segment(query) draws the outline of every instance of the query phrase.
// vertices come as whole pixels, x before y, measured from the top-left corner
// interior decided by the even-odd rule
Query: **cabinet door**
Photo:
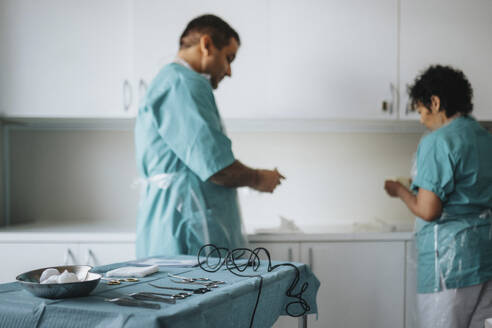
[[[43,1],[18,0],[0,1],[0,43],[2,47],[0,54],[0,108],[7,116],[58,117],[85,117],[128,116],[132,101],[131,68],[130,0],[80,1],[49,0]]]
[[[451,65],[462,70],[468,78],[474,90],[474,115],[480,120],[492,120],[492,94],[490,90],[490,77],[492,73],[492,39],[489,34],[492,29],[492,1],[486,0],[463,1],[459,0],[401,0],[401,57],[400,92],[401,96],[400,117],[404,119],[416,119],[419,114],[408,112],[407,107],[408,102],[407,85],[412,84],[416,76],[430,65],[435,64]]]
[[[300,262],[300,243],[293,243],[271,242],[250,242],[250,248],[253,249],[258,247],[262,247],[268,250],[270,256],[273,261],[285,261]]]
[[[127,261],[136,259],[135,247],[135,243],[129,242],[121,243],[114,242],[116,243],[96,243],[80,244],[80,257],[84,264],[95,266]]]
[[[314,316],[309,316],[309,327],[338,328],[364,327],[369,328],[391,328],[404,327],[404,260],[405,256],[404,241],[400,242],[353,242],[301,243],[301,260],[309,264],[321,283],[317,299],[319,312],[319,320],[315,320]]]
[[[266,72],[269,68],[266,59],[268,55],[268,32],[267,15],[268,1],[262,0],[240,1],[214,0],[205,1],[185,0],[172,2],[155,0],[135,1],[135,74],[137,79],[149,84],[161,67],[175,60],[179,46],[179,37],[190,20],[205,13],[212,13],[221,17],[233,27],[240,35],[241,43],[236,59],[232,64],[232,78],[226,77],[220,84],[216,94],[218,107],[223,117],[232,118],[246,118],[261,117],[267,108],[266,100],[267,90]]]
[[[271,0],[269,15],[269,38],[270,49],[268,71],[270,78],[270,108],[268,114],[273,117],[306,118],[353,118],[357,119],[396,118],[395,101],[397,74],[397,0],[379,0],[375,1],[353,0],[342,1],[332,0],[314,0],[310,1],[288,0]]]
[[[64,265],[81,264],[77,256],[78,252],[78,244],[48,243],[0,243],[0,263],[2,263],[2,270],[0,270],[0,283],[15,281],[15,277],[19,274],[28,271],[46,267]]]
[[[405,293],[405,328],[411,328],[418,327],[417,298],[417,258],[415,242],[413,241],[405,241],[406,261],[406,270]]]

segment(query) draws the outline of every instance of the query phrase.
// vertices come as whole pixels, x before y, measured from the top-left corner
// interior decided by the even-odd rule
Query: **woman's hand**
[[[396,181],[390,180],[386,180],[385,183],[384,188],[390,197],[399,197],[401,188],[406,189],[401,183]]]
[[[432,221],[438,219],[442,212],[442,201],[436,194],[431,191],[420,188],[416,196],[412,192],[397,181],[387,180],[385,183],[384,187],[387,193],[392,197],[399,197],[407,206],[413,214],[426,221]]]

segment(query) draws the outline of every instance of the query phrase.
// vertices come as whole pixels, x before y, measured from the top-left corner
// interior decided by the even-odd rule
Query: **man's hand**
[[[256,171],[257,176],[256,179],[255,184],[252,185],[252,188],[258,191],[272,193],[277,186],[281,184],[281,180],[286,179],[283,175],[279,173],[277,169],[273,170],[267,170],[261,169]]]
[[[246,186],[261,192],[273,192],[285,177],[279,173],[277,169],[273,170],[257,169],[253,169],[246,166],[236,160],[234,163],[220,171],[211,177],[210,180],[214,183],[222,186],[234,188]]]

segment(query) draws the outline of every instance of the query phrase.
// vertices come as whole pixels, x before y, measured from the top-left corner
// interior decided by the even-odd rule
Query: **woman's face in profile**
[[[440,101],[438,97],[432,95],[432,101],[431,108],[426,107],[425,105],[420,102],[416,104],[416,109],[420,115],[420,122],[430,130],[436,130],[443,126],[446,121],[446,117],[443,110],[440,110]]]

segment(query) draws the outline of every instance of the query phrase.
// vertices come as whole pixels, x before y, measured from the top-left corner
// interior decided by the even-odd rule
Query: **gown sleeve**
[[[211,87],[207,85],[208,81],[204,80],[190,80],[178,77],[171,86],[153,103],[152,108],[159,133],[180,160],[204,182],[213,175],[233,163],[235,159],[232,151],[230,139],[224,134]]]
[[[442,202],[446,202],[449,194],[455,189],[454,178],[454,170],[455,162],[447,144],[441,139],[429,135],[421,141],[418,148],[417,155],[417,173],[411,187],[415,191],[421,188],[431,191],[439,197]]]

